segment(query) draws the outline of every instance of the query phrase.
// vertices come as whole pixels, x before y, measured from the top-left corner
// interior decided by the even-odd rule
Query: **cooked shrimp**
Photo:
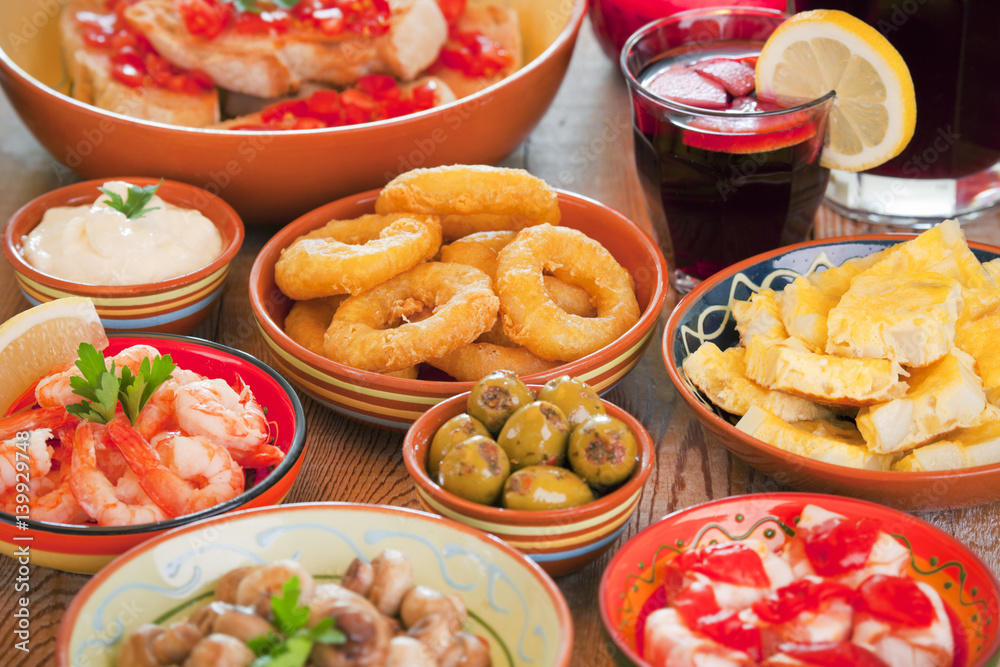
[[[51,370],[48,375],[39,380],[35,387],[35,397],[39,405],[43,407],[60,407],[80,401],[80,396],[73,393],[70,381],[73,376],[82,377],[82,372],[73,364],[62,364]],[[110,370],[112,361],[116,369],[116,374],[120,375],[120,368],[126,366],[136,375],[143,360],[159,356],[159,351],[148,345],[134,345],[123,350],[116,355],[105,359],[106,367]]]
[[[108,432],[112,440],[122,453],[146,493],[171,516],[181,516],[215,506],[234,497],[243,491],[245,482],[243,470],[232,458],[226,449],[203,437],[182,435],[176,431],[159,435],[150,443],[125,422],[116,419],[109,423]]]
[[[74,441],[74,450],[69,481],[71,490],[78,503],[99,525],[130,525],[155,522],[167,518],[166,513],[150,500],[126,500],[118,495],[116,487],[98,467],[96,454],[97,442],[108,437],[106,427],[87,421],[78,424]]]
[[[14,438],[18,432],[40,429],[47,429],[54,430],[68,424],[75,424],[80,419],[70,414],[62,407],[51,407],[31,410],[0,419],[0,442]]]
[[[16,486],[20,474],[21,482],[41,478],[49,474],[52,466],[52,449],[46,444],[51,435],[51,430],[47,428],[40,428],[31,430],[26,444],[13,438],[0,443],[0,492]]]
[[[247,386],[241,382],[240,392],[236,391],[222,379],[206,379],[177,387],[175,403],[177,421],[182,431],[188,434],[206,436],[226,447],[239,464],[248,467],[267,467],[280,462],[285,454],[278,448],[268,444],[269,430],[264,411]]]
[[[72,492],[69,480],[69,471],[57,471],[56,484],[52,489],[36,494],[30,507],[29,516],[34,520],[54,523],[71,524],[79,524],[87,522],[90,518],[86,511],[80,506]]]
[[[177,388],[187,384],[205,379],[203,376],[193,371],[177,368],[172,373],[170,379],[163,383],[152,395],[149,401],[137,417],[135,427],[143,437],[148,440],[159,433],[177,429],[175,400]]]

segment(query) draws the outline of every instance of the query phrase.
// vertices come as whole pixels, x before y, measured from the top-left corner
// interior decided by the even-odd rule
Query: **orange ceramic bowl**
[[[31,201],[14,213],[3,231],[3,254],[14,269],[18,284],[25,298],[33,305],[69,296],[89,297],[93,302],[107,331],[143,331],[184,334],[192,332],[208,315],[220,295],[231,264],[244,240],[244,229],[241,219],[229,205],[217,196],[185,183],[164,181],[156,194],[171,204],[198,210],[215,224],[222,237],[223,253],[197,271],[156,283],[116,286],[89,285],[57,278],[39,271],[29,264],[22,255],[22,238],[38,225],[45,211],[53,207],[86,205],[95,202],[101,193],[97,189],[107,180],[122,180],[141,186],[159,183],[159,178],[134,177],[95,180],[77,183],[54,190]]]
[[[293,302],[278,289],[274,280],[274,267],[281,251],[302,234],[322,226],[332,219],[348,219],[373,212],[378,190],[373,190],[328,204],[299,218],[272,237],[257,256],[250,273],[250,295],[252,309],[275,364],[293,383],[317,401],[346,416],[386,428],[404,430],[423,412],[446,398],[471,389],[473,383],[444,380],[404,379],[355,369],[310,352],[283,333],[283,322]],[[639,321],[617,341],[585,357],[545,372],[523,377],[525,382],[543,384],[550,379],[566,374],[581,378],[601,394],[612,387],[638,362],[652,335],[666,295],[666,265],[662,253],[650,236],[618,212],[593,200],[574,194],[558,192],[563,225],[577,229],[603,244],[632,275],[636,283],[637,299],[642,313]]]
[[[79,102],[69,97],[58,37],[59,0],[4,0],[0,9],[0,83],[26,126],[58,161],[87,178],[133,174],[182,180],[225,197],[249,223],[284,224],[301,214],[334,199],[382,185],[396,175],[414,168],[457,163],[497,163],[519,146],[548,109],[566,73],[586,7],[586,0],[492,0],[519,11],[524,47],[524,67],[511,76],[471,96],[410,116],[357,126],[282,132],[218,130],[187,128],[130,118]]]
[[[492,534],[523,552],[554,577],[569,573],[587,565],[611,547],[624,530],[639,502],[643,487],[655,463],[655,447],[651,437],[639,421],[626,411],[611,403],[603,401],[608,414],[624,422],[634,434],[638,451],[638,462],[630,478],[621,486],[585,505],[566,509],[537,511],[513,510],[477,504],[448,492],[431,479],[426,470],[429,447],[435,433],[448,419],[467,411],[468,391],[438,404],[421,416],[406,433],[403,445],[403,458],[409,474],[416,484],[418,496],[425,509]],[[537,394],[540,386],[528,385]]]
[[[765,540],[773,551],[795,535],[795,525],[804,505],[812,504],[847,517],[874,519],[882,530],[898,539],[912,554],[906,576],[934,587],[947,607],[956,640],[955,667],[994,667],[1000,660],[1000,634],[996,617],[1000,606],[1000,583],[988,566],[965,545],[933,525],[911,515],[862,500],[809,493],[769,493],[726,498],[688,508],[668,516],[635,535],[612,557],[601,578],[598,604],[605,632],[618,649],[618,665],[649,667],[642,655],[641,638],[646,616],[664,605],[662,573],[667,570],[658,566],[683,552],[713,543]]]
[[[683,360],[704,342],[715,342],[722,350],[737,344],[739,338],[730,312],[733,300],[745,300],[764,286],[779,290],[798,275],[813,271],[818,267],[838,266],[848,259],[869,254],[914,237],[894,234],[856,236],[807,242],[761,254],[729,267],[706,280],[681,300],[667,321],[663,341],[663,356],[668,373],[679,393],[704,427],[735,455],[785,485],[798,490],[835,493],[854,496],[913,511],[943,509],[984,504],[1000,499],[1000,464],[944,472],[906,472],[859,470],[818,461],[782,450],[743,433],[733,426],[739,419],[717,408],[689,382],[682,370]],[[1000,257],[1000,248],[970,243],[974,253],[982,262]]]
[[[29,545],[32,564],[72,572],[92,574],[119,555],[139,544],[170,529],[235,510],[279,504],[290,490],[301,469],[305,444],[305,418],[301,403],[288,383],[270,367],[245,352],[200,339],[166,334],[147,334],[137,337],[111,333],[105,354],[113,354],[131,345],[146,344],[156,347],[161,354],[169,354],[178,366],[215,378],[222,378],[234,387],[241,379],[266,409],[273,444],[285,451],[285,459],[272,469],[253,472],[243,493],[215,507],[161,522],[121,527],[80,526],[18,519],[12,515],[0,511],[0,553],[14,558],[20,546]],[[25,535],[32,541],[24,542]]]

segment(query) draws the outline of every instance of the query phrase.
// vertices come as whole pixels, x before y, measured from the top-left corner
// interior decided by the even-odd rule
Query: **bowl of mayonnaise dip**
[[[203,321],[220,296],[231,263],[244,239],[244,226],[238,214],[222,199],[198,187],[174,181],[137,177],[85,181],[54,190],[29,202],[13,215],[3,231],[3,253],[14,269],[21,292],[32,305],[67,296],[82,296],[92,298],[105,328],[110,331],[149,331],[188,334]]]

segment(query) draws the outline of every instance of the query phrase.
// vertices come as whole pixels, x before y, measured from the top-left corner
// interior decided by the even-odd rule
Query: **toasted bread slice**
[[[976,359],[979,374],[982,378],[987,399],[991,404],[1000,406],[1000,289],[994,288],[964,291],[964,306],[956,325],[955,345]]]
[[[747,347],[746,360],[746,374],[748,378],[767,388],[791,394],[830,405],[860,407],[884,402],[902,396],[908,386],[898,378],[902,370],[896,363],[883,359],[857,359],[814,353],[798,340],[791,338],[776,344],[755,337]]]
[[[412,80],[434,62],[447,36],[447,24],[435,0],[389,0],[391,12],[389,32],[375,37],[366,37],[347,32],[334,36],[317,31],[297,31],[279,35],[246,35],[229,28],[212,40],[190,34],[171,0],[141,0],[124,11],[126,20],[147,37],[164,58],[181,67],[202,69],[222,88],[265,98],[280,97],[296,91],[307,80],[348,86],[364,74],[388,74],[404,80]]]
[[[887,249],[879,261],[859,275],[886,276],[905,272],[924,271],[939,273],[957,280],[964,288],[971,289],[996,286],[993,280],[969,248],[964,234],[956,220],[947,220],[924,232],[914,239]]]
[[[706,342],[684,360],[683,369],[688,377],[713,403],[731,414],[743,415],[753,404],[766,409],[789,422],[833,417],[829,409],[799,397],[766,389],[747,379],[743,348],[736,347],[721,351],[714,343]]]
[[[503,46],[505,52],[512,57],[510,64],[495,74],[488,76],[470,77],[460,71],[442,66],[439,61],[432,67],[429,73],[439,77],[449,85],[458,97],[465,97],[496,83],[519,69],[523,63],[523,47],[518,14],[514,9],[481,4],[468,4],[465,10],[456,22],[454,30],[461,32],[477,32]]]
[[[204,127],[219,121],[219,103],[217,90],[211,89],[199,94],[188,94],[154,86],[131,87],[113,78],[110,52],[86,45],[76,15],[81,12],[108,13],[103,0],[67,0],[60,18],[60,31],[63,54],[71,84],[71,94],[76,100],[116,113],[131,117],[169,124],[193,127]]]
[[[960,429],[950,434],[947,439],[934,442],[915,449],[893,465],[893,470],[918,472],[957,469],[1000,463],[1000,410],[994,406],[988,406],[976,423],[967,428]]]
[[[841,433],[848,431],[846,426],[832,428],[828,425],[811,422],[788,423],[766,410],[752,406],[736,425],[736,428],[753,437],[786,451],[828,463],[854,468],[874,470],[887,470],[890,462],[889,457],[870,451],[858,433],[845,437]]]
[[[955,324],[963,304],[961,287],[957,280],[938,274],[923,272],[908,272],[884,276],[859,275],[836,306],[828,313],[826,353],[861,358],[886,358],[907,366],[924,367],[942,358],[954,346]]]
[[[765,339],[779,341],[790,337],[781,319],[780,302],[782,295],[766,287],[758,293],[753,294],[748,301],[734,301],[731,307],[737,330],[740,334],[741,342],[746,346],[754,336],[761,336]]]
[[[981,380],[975,371],[975,359],[960,350],[954,348],[950,353],[929,367],[915,370],[907,380],[908,388],[904,396],[882,404],[864,408],[857,414],[856,423],[870,448],[878,453],[894,453],[908,450],[930,442],[954,430],[971,425],[979,418],[986,406],[986,399]]]

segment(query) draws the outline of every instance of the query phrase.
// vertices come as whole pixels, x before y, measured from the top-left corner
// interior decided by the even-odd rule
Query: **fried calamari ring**
[[[477,269],[463,265],[430,262],[419,265],[359,295],[346,299],[336,313],[325,335],[324,352],[331,359],[359,369],[383,373],[418,364],[430,358],[444,355],[472,341],[495,323],[500,302],[492,289],[489,277]],[[400,304],[407,304],[403,310],[416,313],[416,302],[429,308],[432,314],[425,319],[406,322],[394,328],[387,328],[394,315],[400,313]]]
[[[495,281],[498,257],[501,250],[518,236],[516,231],[489,231],[474,233],[463,237],[441,248],[441,261],[458,263],[473,266],[485,272]],[[544,279],[546,291],[551,299],[565,311],[583,317],[594,317],[597,313],[589,294],[583,289],[565,282],[551,275],[546,275]],[[489,340],[483,342],[494,342],[501,345],[506,343]]]
[[[514,241],[500,252],[496,284],[500,299],[504,330],[513,340],[543,359],[573,361],[612,343],[638,321],[640,313],[629,274],[601,244],[575,229],[541,225],[522,230]],[[590,294],[597,309],[597,317],[587,318],[570,314],[557,306],[545,291],[544,272],[585,289]]]
[[[275,281],[283,293],[297,301],[345,293],[358,294],[434,256],[440,247],[441,233],[439,220],[432,216],[408,214],[396,216],[363,216],[355,220],[335,221],[298,239],[282,251],[275,267]],[[365,241],[377,228],[377,235]]]
[[[336,311],[347,295],[337,295],[330,297],[326,297],[295,302],[286,317],[284,325],[285,333],[294,341],[317,355],[324,356],[323,347],[324,335]],[[418,369],[415,365],[404,369],[386,374],[415,380],[418,376]]]
[[[441,357],[427,360],[428,364],[447,373],[456,380],[476,382],[491,372],[498,370],[509,370],[520,376],[543,372],[558,366],[561,362],[543,360],[523,347],[512,348],[477,342],[459,348]]]
[[[556,193],[547,183],[523,170],[493,167],[482,165],[452,165],[427,169],[415,169],[396,177],[383,188],[375,204],[376,213],[411,212],[442,216],[443,239],[450,240],[478,231],[495,230],[517,230],[542,223],[559,224],[560,212]]]

